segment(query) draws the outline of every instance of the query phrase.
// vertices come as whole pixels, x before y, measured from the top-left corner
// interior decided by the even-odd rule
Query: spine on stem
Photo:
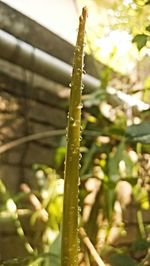
[[[82,10],[82,14],[79,19],[79,27],[76,45],[75,48],[73,64],[73,69],[70,87],[71,87],[70,101],[69,106],[68,124],[67,131],[67,149],[65,161],[64,180],[65,180],[64,189],[63,213],[62,230],[62,238],[61,261],[61,266],[78,266],[78,253],[79,249],[78,230],[78,201],[79,179],[79,173],[80,143],[81,114],[82,105],[81,101],[82,89],[83,85],[82,84],[83,62],[84,58],[84,48],[85,30],[85,26],[87,14],[87,9],[84,7]]]

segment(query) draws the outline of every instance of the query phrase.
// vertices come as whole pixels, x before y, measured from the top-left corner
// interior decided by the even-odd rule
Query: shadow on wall
[[[32,134],[59,129],[64,129],[66,126],[66,101],[69,95],[69,90],[62,86],[35,75],[33,76],[34,84],[30,84],[30,79],[18,81],[15,77],[24,71],[19,68],[9,63],[3,62],[2,59],[0,63],[3,68],[3,72],[0,73],[0,91],[1,89],[0,99],[1,103],[0,108],[0,125],[1,129],[0,136],[0,141],[1,145],[5,144],[15,139]],[[26,181],[33,186],[32,165],[36,163],[49,165],[53,166],[53,162],[55,150],[59,143],[60,137],[53,137],[37,140],[19,146],[1,154],[1,163],[0,176],[10,191],[16,191],[18,188],[20,183]],[[10,71],[13,67],[13,77]],[[27,72],[28,77],[31,73]]]

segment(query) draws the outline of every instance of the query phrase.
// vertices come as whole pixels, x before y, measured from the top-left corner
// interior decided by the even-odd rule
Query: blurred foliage
[[[108,65],[118,71],[122,73],[129,73],[136,65],[136,60],[141,60],[147,54],[149,54],[149,49],[145,48],[149,48],[150,38],[149,32],[150,18],[150,6],[149,2],[143,0],[139,1],[129,0],[116,0],[110,1],[106,0],[102,1],[96,0],[95,1],[89,0],[79,0],[75,2],[77,2],[79,7],[85,4],[89,7],[90,12],[89,17],[89,27],[87,30],[87,37],[89,46],[87,50],[90,54],[91,46],[94,51],[94,56],[99,59],[104,63]],[[143,50],[140,52],[138,51]]]
[[[30,256],[23,258],[17,258],[6,261],[0,265],[28,265],[32,266],[37,265],[49,265],[50,262],[52,266],[53,265],[60,265],[60,237],[59,233],[62,214],[63,185],[63,180],[56,173],[56,171],[45,165],[34,165],[33,169],[35,172],[36,190],[31,190],[27,184],[22,184],[21,187],[23,190],[23,192],[18,192],[17,196],[9,193],[2,181],[0,183],[0,199],[1,205],[0,218],[0,222],[3,223],[3,221],[8,223],[12,221],[14,227],[18,236],[22,240],[22,245],[26,251]],[[30,235],[26,235],[25,231],[36,230],[33,228],[39,228],[39,232],[36,233],[35,237],[35,244],[29,242]],[[24,218],[29,216],[30,218],[28,223],[25,228],[22,218],[19,214],[20,207],[22,209],[22,213]]]
[[[128,128],[126,134],[127,138],[128,136],[129,141],[137,142],[142,143],[150,144],[150,121],[143,121],[143,122],[137,125],[133,125],[129,127]]]

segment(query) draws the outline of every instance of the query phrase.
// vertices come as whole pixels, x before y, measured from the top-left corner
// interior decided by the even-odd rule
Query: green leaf
[[[150,32],[150,25],[148,25],[145,29]]]
[[[150,5],[150,0],[149,0],[144,4],[146,5]]]
[[[147,210],[148,210],[150,206],[149,201],[149,197],[148,193],[145,189],[144,187],[139,186],[139,184],[137,184],[133,189],[133,193],[135,201],[139,204],[140,204],[141,208]]]
[[[114,255],[110,256],[109,262],[110,262],[112,266],[137,266],[137,264],[129,255],[125,254],[112,254]]]
[[[148,249],[149,247],[150,249],[150,241],[148,241],[145,239],[140,239],[138,240],[133,242],[132,247],[131,245],[131,250],[135,252],[139,251],[143,251]]]
[[[55,163],[57,168],[59,168],[64,160],[66,152],[66,147],[65,146],[61,146],[57,148],[55,154]]]
[[[128,152],[126,151],[124,151],[123,158],[122,158],[125,163],[126,167],[125,172],[127,177],[128,176],[132,176],[133,174],[133,169],[135,165],[134,163],[129,156]]]
[[[114,182],[118,181],[119,178],[120,180],[119,165],[120,161],[122,160],[125,147],[124,142],[121,142],[118,147],[116,151],[114,152],[116,153],[110,154],[110,155],[108,163],[109,179]]]
[[[145,121],[137,125],[133,125],[127,128],[126,134],[126,138],[127,137],[129,141],[134,142],[139,142],[143,144],[150,144],[150,121]]]
[[[135,36],[132,42],[135,43],[136,43],[137,47],[139,51],[145,46],[146,46],[148,36],[144,34],[139,34]]]
[[[61,264],[60,257],[61,257],[60,253],[61,255],[61,236],[60,233],[50,247],[50,255],[46,260],[44,266],[50,266],[48,265],[56,266],[60,266]]]
[[[106,97],[106,91],[104,90],[99,90],[97,91],[96,91],[92,93],[91,93],[84,98],[84,106],[88,108],[90,108],[90,107],[99,105],[99,102],[105,99]]]
[[[131,186],[135,186],[137,184],[138,178],[139,177],[128,177],[124,179],[123,180],[128,182]]]
[[[96,142],[94,142],[89,150],[85,155],[83,159],[83,163],[81,171],[80,170],[81,179],[84,179],[84,175],[88,173],[90,171],[91,167],[92,159],[94,155],[98,149],[97,145],[94,143]]]

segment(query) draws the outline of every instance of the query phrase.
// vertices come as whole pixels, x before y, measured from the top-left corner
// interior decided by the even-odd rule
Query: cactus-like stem
[[[85,25],[87,14],[87,9],[84,7],[82,11],[82,14],[79,19],[79,28],[75,50],[74,56],[72,77],[71,82],[71,92],[70,99],[68,120],[67,137],[67,150],[65,162],[65,166],[64,177],[65,181],[64,190],[63,215],[62,228],[62,239],[61,262],[61,266],[78,266],[78,253],[79,249],[78,230],[78,201],[79,179],[79,168],[80,146],[80,139],[81,117],[81,111],[82,105],[81,101],[82,87],[82,79],[83,67],[84,49]]]

